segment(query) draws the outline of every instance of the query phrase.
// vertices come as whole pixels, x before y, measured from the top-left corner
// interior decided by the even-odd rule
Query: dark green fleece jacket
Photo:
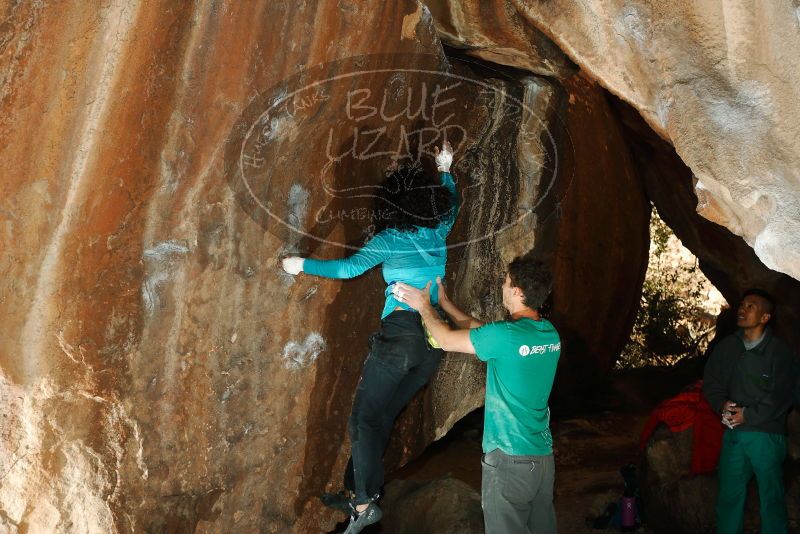
[[[773,335],[771,328],[767,327],[763,340],[754,348],[747,350],[743,342],[741,330],[722,339],[715,347],[705,367],[703,388],[704,394],[712,408],[719,413],[725,400],[731,400],[744,408],[744,421],[735,431],[752,431],[772,433],[786,433],[786,416],[793,405],[794,391],[798,376],[798,366],[790,347]]]

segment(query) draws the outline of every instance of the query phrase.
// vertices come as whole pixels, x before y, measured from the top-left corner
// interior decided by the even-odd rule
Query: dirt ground
[[[637,460],[638,435],[646,419],[645,415],[605,412],[585,418],[573,418],[552,422],[556,463],[555,501],[560,534],[603,532],[591,528],[591,522],[604,511],[608,504],[617,500],[622,494],[623,484],[619,469],[626,463]],[[480,492],[480,472],[482,412],[475,412],[458,428],[459,438],[435,444],[423,457],[395,474],[398,479],[428,480],[449,474],[466,482]],[[648,532],[643,527],[639,532]]]
[[[615,501],[623,494],[623,480],[619,471],[622,466],[630,462],[638,464],[638,447],[639,435],[650,412],[660,401],[673,395],[692,380],[695,371],[691,369],[679,370],[642,369],[615,373],[604,387],[583,410],[573,408],[560,414],[555,411],[551,422],[556,462],[555,501],[560,534],[599,533],[605,531],[592,529],[591,522],[602,513],[608,504]],[[482,412],[478,411],[466,417],[444,438],[431,446],[421,458],[392,474],[393,478],[421,480],[428,480],[450,474],[480,491],[480,471]],[[644,534],[649,531],[645,526],[636,531]]]

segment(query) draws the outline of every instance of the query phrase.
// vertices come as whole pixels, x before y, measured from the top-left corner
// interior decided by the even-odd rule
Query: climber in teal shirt
[[[340,260],[321,260],[308,258],[303,261],[302,271],[308,274],[330,278],[344,279],[356,277],[373,267],[382,264],[383,277],[387,284],[385,291],[386,300],[381,317],[383,319],[398,307],[410,311],[408,306],[395,299],[390,286],[394,282],[402,282],[414,287],[423,288],[438,277],[444,277],[447,254],[445,240],[453,226],[458,209],[458,203],[453,176],[448,172],[440,172],[441,184],[449,191],[451,198],[450,208],[435,228],[419,226],[412,230],[402,230],[394,228],[388,228],[379,233],[354,255]],[[432,304],[438,303],[438,293],[434,291],[431,295]]]
[[[420,165],[403,166],[391,172],[383,191],[389,214],[382,229],[359,251],[344,259],[331,260],[291,257],[282,260],[283,269],[294,276],[303,273],[329,278],[346,279],[355,277],[378,265],[382,265],[383,276],[387,285],[379,332],[371,337],[370,352],[365,362],[358,385],[349,422],[352,453],[344,479],[345,491],[338,494],[323,494],[322,499],[327,506],[351,513],[351,520],[345,534],[354,534],[381,519],[382,513],[376,502],[380,496],[384,476],[382,458],[396,417],[418,390],[425,385],[438,367],[443,352],[430,344],[418,312],[395,298],[391,288],[397,281],[420,289],[444,275],[447,258],[446,238],[453,227],[459,206],[455,183],[449,171],[453,156],[451,146],[446,141],[441,151],[436,149],[436,162],[441,184],[427,182]],[[438,293],[432,292],[430,298],[432,304],[438,304]]]

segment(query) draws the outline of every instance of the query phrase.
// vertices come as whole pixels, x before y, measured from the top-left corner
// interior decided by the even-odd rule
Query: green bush
[[[617,363],[617,368],[628,368],[649,365],[672,365],[684,358],[699,355],[704,351],[714,331],[714,319],[718,310],[708,296],[712,286],[699,269],[696,259],[680,243],[671,230],[653,209],[650,226],[651,245],[649,262],[636,319],[629,342],[623,350]]]

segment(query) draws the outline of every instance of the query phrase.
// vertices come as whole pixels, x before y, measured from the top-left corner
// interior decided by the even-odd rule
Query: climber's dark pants
[[[372,336],[370,352],[365,361],[360,381],[357,388],[349,423],[352,452],[352,480],[348,480],[348,471],[345,475],[345,486],[355,491],[355,504],[364,504],[381,491],[384,474],[382,457],[389,440],[394,420],[418,390],[426,384],[438,367],[443,350],[431,348],[426,339],[419,313],[397,309],[382,320],[380,331]]]

